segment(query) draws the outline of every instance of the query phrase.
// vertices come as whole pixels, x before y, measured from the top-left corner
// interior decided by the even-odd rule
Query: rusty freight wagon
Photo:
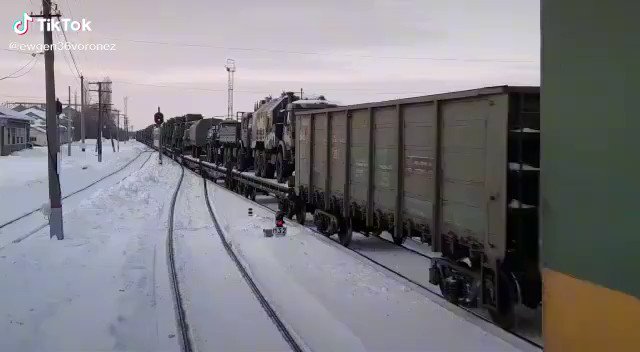
[[[312,213],[318,230],[327,235],[338,234],[342,245],[349,245],[354,230],[368,235],[388,231],[398,245],[407,237],[419,237],[442,256],[431,261],[430,282],[440,286],[444,296],[452,302],[469,306],[481,305],[489,309],[494,319],[504,327],[513,323],[513,306],[519,302],[534,309],[541,301],[541,282],[538,261],[538,219],[540,134],[539,117],[539,87],[498,86],[429,96],[317,110],[298,112],[296,125],[295,188],[297,199],[289,205],[294,214]]]

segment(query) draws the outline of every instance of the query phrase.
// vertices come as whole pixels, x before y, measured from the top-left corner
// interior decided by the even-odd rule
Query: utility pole
[[[71,156],[71,140],[72,142],[71,132],[72,122],[71,124],[72,119],[71,118],[70,113],[66,115],[68,120],[67,127],[67,134],[68,152],[68,156]],[[68,112],[70,112],[71,108],[71,86],[68,86],[68,108],[69,106]]]
[[[46,101],[46,116],[48,160],[48,168],[50,211],[49,221],[50,229],[50,238],[57,237],[58,241],[64,239],[63,224],[63,216],[61,198],[60,182],[58,170],[59,133],[56,113],[57,107],[55,95],[54,50],[45,50],[44,54],[45,58]],[[43,14],[39,16],[31,14],[31,17],[42,17],[50,23],[52,17],[59,17],[59,14],[55,15],[51,14],[51,0],[42,0],[43,10]],[[51,28],[45,25],[44,32],[44,45],[51,47],[53,41]]]
[[[124,128],[126,132],[125,144],[129,139],[129,123],[128,119],[127,110],[128,97],[125,96],[124,99]]]
[[[90,90],[98,92],[98,128],[97,145],[96,145],[98,153],[98,162],[102,162],[102,135],[103,125],[102,121],[103,103],[102,104],[103,93],[110,93],[109,89],[102,88],[102,87],[110,82],[95,82],[90,84],[98,85],[98,90]],[[44,0],[42,1],[48,1]]]
[[[116,148],[115,144],[113,140],[113,129],[111,128],[109,128],[109,136],[111,141],[113,152],[114,153],[116,152]],[[111,109],[110,110],[108,114],[108,121],[115,124],[115,119],[113,115],[113,114],[115,110]]]
[[[81,76],[81,141],[81,147],[83,152],[85,152],[85,128],[84,111],[85,97],[84,78],[85,77]]]
[[[116,138],[117,148],[118,153],[119,151],[119,139],[120,124],[119,126],[120,118],[120,111],[118,110],[114,110],[117,111],[117,128],[116,132],[117,140]]]
[[[99,99],[98,106],[98,133],[97,140],[98,158],[98,162],[102,162],[102,82],[98,82],[98,101]]]
[[[74,121],[78,114],[77,107],[77,100],[78,96],[77,94],[77,90],[74,90],[74,104],[75,108],[74,115]],[[74,132],[72,135],[72,140],[76,139],[75,138],[75,130],[74,128]],[[75,125],[74,123],[73,125]]]
[[[233,90],[234,78],[234,74],[236,70],[235,61],[232,59],[227,59],[227,62],[225,66],[228,73],[228,114],[227,118],[231,119],[234,117],[233,110]]]

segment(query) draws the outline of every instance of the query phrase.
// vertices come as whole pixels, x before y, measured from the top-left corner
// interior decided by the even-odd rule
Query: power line
[[[292,51],[280,49],[274,49],[251,47],[230,47],[204,44],[184,43],[161,41],[139,40],[110,37],[104,37],[102,38],[118,41],[146,44],[152,44],[176,46],[217,49],[240,51],[254,51],[274,53],[284,54],[305,55],[310,55],[344,57],[376,59],[411,60],[434,61],[472,62],[486,62],[509,63],[535,63],[538,61],[532,60],[505,59],[491,58],[458,58],[436,57],[419,57],[397,56],[364,55],[350,54],[342,54],[317,52],[299,51]]]
[[[19,50],[14,49],[0,48],[0,50],[4,50],[4,51],[20,53],[28,55],[33,56],[40,54],[43,54],[43,52],[30,52]]]
[[[69,11],[70,15],[70,16],[73,20],[74,17],[71,11],[71,8],[69,4],[68,0],[65,0],[65,2],[67,6],[66,6]]]
[[[26,64],[16,71],[4,77],[0,77],[0,81],[7,79],[12,79],[21,77],[27,74],[35,67],[35,63],[37,63],[39,57],[35,57],[32,59]],[[21,71],[30,64],[32,64],[33,62],[33,64],[29,70],[18,76],[13,76],[16,74]]]
[[[409,95],[414,94],[418,95],[423,94],[423,95],[429,93],[425,91],[407,91],[385,92],[373,89],[361,88],[319,88],[312,90],[323,91],[335,91],[358,92],[363,92],[380,95]],[[141,83],[125,81],[113,80],[111,82],[116,83],[130,85],[151,87],[158,88],[163,88],[198,91],[211,92],[227,92],[227,89],[217,89],[205,88],[189,87],[173,85],[154,84],[146,83]],[[263,94],[268,95],[273,93],[272,91],[264,90],[240,90],[234,89],[234,92],[253,94]]]
[[[78,76],[82,76],[82,74],[80,70],[79,71],[78,66],[72,51],[69,51],[69,53],[71,57]],[[65,41],[65,42],[69,43],[69,39],[68,41],[66,34],[66,32],[63,27],[62,30],[62,31]]]
[[[65,0],[67,10],[68,10],[71,19],[76,19],[72,12],[71,7],[68,0]],[[82,70],[78,69],[78,65],[76,62],[75,57],[72,52],[71,56],[77,71],[78,71],[79,76],[82,76]],[[66,31],[62,28],[65,39],[67,42],[71,42],[67,39],[66,32]],[[81,51],[83,57],[88,61],[85,51]],[[74,32],[77,37],[79,36],[78,32]]]
[[[63,49],[62,51],[62,55],[67,65],[67,66],[72,74],[72,75],[74,78],[79,80],[79,75],[77,75],[77,70],[75,73],[68,59],[66,54],[66,50]],[[59,32],[56,32],[59,39],[60,38],[61,40]]]

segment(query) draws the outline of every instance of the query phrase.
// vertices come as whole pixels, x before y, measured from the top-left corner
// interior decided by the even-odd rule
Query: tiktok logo
[[[18,34],[19,35],[23,35],[27,33],[29,29],[29,23],[34,21],[32,17],[31,17],[25,12],[23,15],[23,19],[21,20],[16,20],[14,23],[13,28],[14,32]]]

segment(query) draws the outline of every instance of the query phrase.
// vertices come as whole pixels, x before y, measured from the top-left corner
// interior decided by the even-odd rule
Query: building
[[[46,145],[46,111],[37,106],[29,107],[27,108],[21,105],[12,110],[22,109],[21,113],[32,118],[31,127],[32,131],[31,135],[31,139],[35,138],[36,142],[35,145],[41,146]],[[67,134],[68,124],[67,114],[63,113],[59,115],[59,141],[62,145],[69,142],[69,136],[73,137],[74,127],[72,126],[71,135]],[[73,114],[74,110],[69,108],[65,108],[64,112]]]
[[[29,128],[32,121],[30,117],[18,112],[5,107],[0,107],[0,156],[4,156],[28,147],[29,139]]]
[[[37,107],[28,107],[30,108],[22,109],[20,112],[23,114],[28,116],[32,118],[32,125],[37,125],[46,126],[46,112],[43,110]],[[23,108],[21,107],[23,106],[19,106],[15,108],[12,110],[18,111],[17,109]]]
[[[640,231],[638,227],[640,184],[639,138],[640,120],[637,116],[636,95],[640,86],[640,55],[638,15],[640,4],[636,1],[567,1],[543,0],[541,4],[542,58],[541,122],[543,126],[541,160],[542,259],[544,286],[543,311],[544,350],[553,352],[590,351],[640,351]]]
[[[40,126],[31,126],[30,131],[30,141],[32,145],[37,146],[46,146],[47,144],[46,127]]]

